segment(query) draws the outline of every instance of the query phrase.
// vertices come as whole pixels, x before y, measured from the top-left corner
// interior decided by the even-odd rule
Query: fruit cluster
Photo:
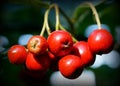
[[[27,45],[27,48],[23,47],[25,46],[18,45],[14,45],[9,49],[8,54],[9,61],[13,64],[21,64],[25,63],[26,68],[31,71],[40,71],[45,72],[49,69],[54,70],[59,70],[62,74],[64,76],[67,78],[72,79],[77,78],[82,72],[84,68],[89,66],[93,64],[95,60],[95,55],[97,54],[101,54],[108,53],[112,50],[113,46],[113,38],[112,36],[107,30],[103,29],[94,30],[88,38],[88,42],[84,41],[74,42],[72,38],[72,36],[69,32],[62,30],[53,31],[48,37],[47,39],[44,37],[39,35],[35,35],[30,38]]]
[[[100,22],[98,22],[98,29],[94,30],[89,36],[87,41],[77,41],[73,40],[75,39],[71,34],[71,33],[67,31],[60,25],[59,21],[58,8],[56,4],[52,4],[54,5],[51,5],[47,11],[46,11],[44,19],[44,24],[40,35],[35,35],[30,38],[27,44],[27,47],[25,47],[21,45],[14,45],[9,49],[8,54],[8,58],[11,64],[25,64],[26,69],[31,72],[32,71],[36,72],[36,73],[40,72],[41,73],[45,73],[49,70],[53,70],[54,71],[59,70],[63,76],[69,79],[74,79],[81,75],[83,69],[93,64],[94,63],[96,54],[102,54],[109,53],[113,48],[114,41],[112,35],[106,30],[100,27]],[[56,30],[52,32],[48,32],[50,31],[47,20],[49,11],[53,7],[57,8],[56,9]],[[45,30],[45,26],[47,28],[48,36],[46,39],[43,35],[43,34]],[[94,8],[93,10],[95,11],[95,15],[97,15],[97,14]],[[97,18],[95,19],[98,19],[98,15]],[[92,6],[91,3],[90,6]]]

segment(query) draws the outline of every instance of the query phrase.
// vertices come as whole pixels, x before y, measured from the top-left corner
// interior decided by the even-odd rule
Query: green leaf
[[[86,5],[84,1],[83,3],[82,3],[76,7],[75,11],[73,13],[73,20],[74,22],[77,21],[82,15],[82,17],[86,15],[89,15],[90,10],[91,10],[89,6],[87,4]],[[91,3],[96,7],[102,5],[104,1],[101,1],[97,3]]]
[[[8,3],[21,4],[31,5],[32,6],[44,8],[48,8],[50,2],[48,1],[45,2],[41,0],[8,0]]]

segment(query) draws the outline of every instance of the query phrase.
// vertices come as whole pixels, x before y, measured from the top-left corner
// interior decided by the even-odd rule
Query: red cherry
[[[49,57],[51,60],[55,60],[56,58],[54,54],[52,54],[49,50],[48,52]]]
[[[59,57],[64,56],[69,53],[70,53],[72,49],[73,43],[72,37],[70,33],[66,31],[60,30],[56,31],[53,32],[49,35],[47,40],[48,42],[50,52],[52,52],[55,56]]]
[[[59,70],[63,76],[69,79],[74,79],[81,75],[82,72],[84,67],[83,68],[83,64],[81,60],[78,56],[72,55],[67,55],[65,56],[59,60]]]
[[[36,36],[32,36],[29,40],[27,46],[28,50],[33,53],[37,55],[42,54],[45,52],[48,47],[48,45],[47,41],[43,36],[35,35]]]
[[[55,57],[55,55],[54,55],[50,52],[48,50],[49,57],[51,61],[50,68],[50,70],[54,71],[58,71],[58,64],[59,58]]]
[[[26,63],[26,68],[31,71],[47,71],[50,65],[50,61],[48,53],[46,51],[45,53],[38,56],[33,54],[34,53],[29,52],[27,56]]]
[[[96,29],[98,30],[94,30],[90,35],[88,38],[88,43],[90,48],[93,53],[100,54],[105,54],[110,52],[113,48],[114,43],[112,35],[106,30],[104,29]]]
[[[95,56],[91,51],[87,42],[83,41],[79,41],[81,42],[78,42],[73,45],[73,49],[72,52],[76,55],[80,57],[82,61],[85,66],[89,66],[93,64],[95,60]]]
[[[23,64],[25,62],[27,54],[26,48],[24,46],[20,45],[15,45],[11,47],[10,48],[8,51],[8,58],[10,62],[10,63],[15,64]]]

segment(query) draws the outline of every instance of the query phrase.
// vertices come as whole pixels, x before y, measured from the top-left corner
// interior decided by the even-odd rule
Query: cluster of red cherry
[[[93,64],[94,63],[96,54],[103,54],[108,53],[113,49],[113,45],[114,43],[112,35],[106,30],[104,29],[97,29],[92,32],[88,38],[88,41],[80,41],[74,42],[71,34],[68,32],[64,30],[58,30],[51,32],[47,39],[43,36],[37,35],[32,36],[29,40],[26,49],[24,46],[20,45],[14,45],[9,49],[8,54],[8,58],[11,64],[23,64],[25,63],[26,68],[30,71],[38,71],[47,72],[49,69],[54,70],[59,70],[64,77],[71,79],[78,78],[76,77],[80,76],[84,68],[89,66]]]
[[[27,68],[29,72],[33,71],[37,73],[39,72],[41,73],[45,73],[49,70],[59,70],[63,76],[70,79],[74,79],[81,75],[82,72],[84,68],[89,66],[93,64],[94,63],[96,54],[103,54],[108,53],[113,49],[114,41],[112,35],[106,30],[100,27],[100,22],[97,13],[92,4],[87,2],[85,4],[89,5],[92,9],[96,19],[98,25],[98,29],[94,30],[89,36],[87,41],[78,41],[72,36],[70,32],[67,31],[60,25],[59,20],[59,9],[57,5],[55,4],[50,5],[50,7],[46,10],[44,18],[44,22],[42,30],[40,35],[35,35],[30,38],[27,44],[27,47],[25,47],[21,45],[14,45],[9,49],[8,54],[8,58],[11,64],[25,64],[26,70]],[[48,16],[49,12],[54,6],[56,10],[56,30],[52,32],[51,32],[49,27],[48,24]],[[43,36],[45,29],[46,28],[48,35],[47,39]],[[60,31],[59,29],[60,27]]]

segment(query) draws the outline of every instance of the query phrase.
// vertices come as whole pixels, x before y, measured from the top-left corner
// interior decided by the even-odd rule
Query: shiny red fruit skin
[[[80,57],[84,65],[85,66],[89,66],[93,64],[95,60],[95,56],[91,51],[87,42],[83,41],[80,41],[78,42],[73,45],[73,49],[72,52],[76,55]]]
[[[43,36],[35,35],[31,37],[28,42],[27,46],[28,50],[34,54],[39,55],[44,53],[48,47],[48,45],[47,41]]]
[[[72,49],[73,43],[72,37],[70,33],[66,31],[60,30],[59,30],[52,32],[48,37],[47,41],[48,41],[49,48],[50,52],[54,54],[55,56],[59,57],[64,56],[69,53],[70,53]]]
[[[21,45],[14,45],[11,47],[10,48],[8,51],[8,58],[10,62],[10,63],[15,64],[19,65],[17,64],[23,64],[25,61],[27,56],[27,52],[25,47]]]
[[[44,54],[38,55],[39,56],[32,54],[34,53],[29,52],[27,56],[26,63],[26,68],[31,71],[45,71],[45,73],[48,69],[50,65],[50,61],[49,56],[46,51]]]
[[[94,30],[90,35],[88,38],[88,43],[90,48],[93,53],[98,54],[104,54],[108,53],[113,49],[114,41],[112,35],[110,34],[111,33],[104,29],[96,29],[98,30]]]
[[[78,56],[72,55],[67,55],[65,56],[59,60],[59,65],[58,63],[59,67],[59,70],[63,76],[69,79],[74,79],[80,76],[82,72],[84,67],[83,64],[81,60]]]

